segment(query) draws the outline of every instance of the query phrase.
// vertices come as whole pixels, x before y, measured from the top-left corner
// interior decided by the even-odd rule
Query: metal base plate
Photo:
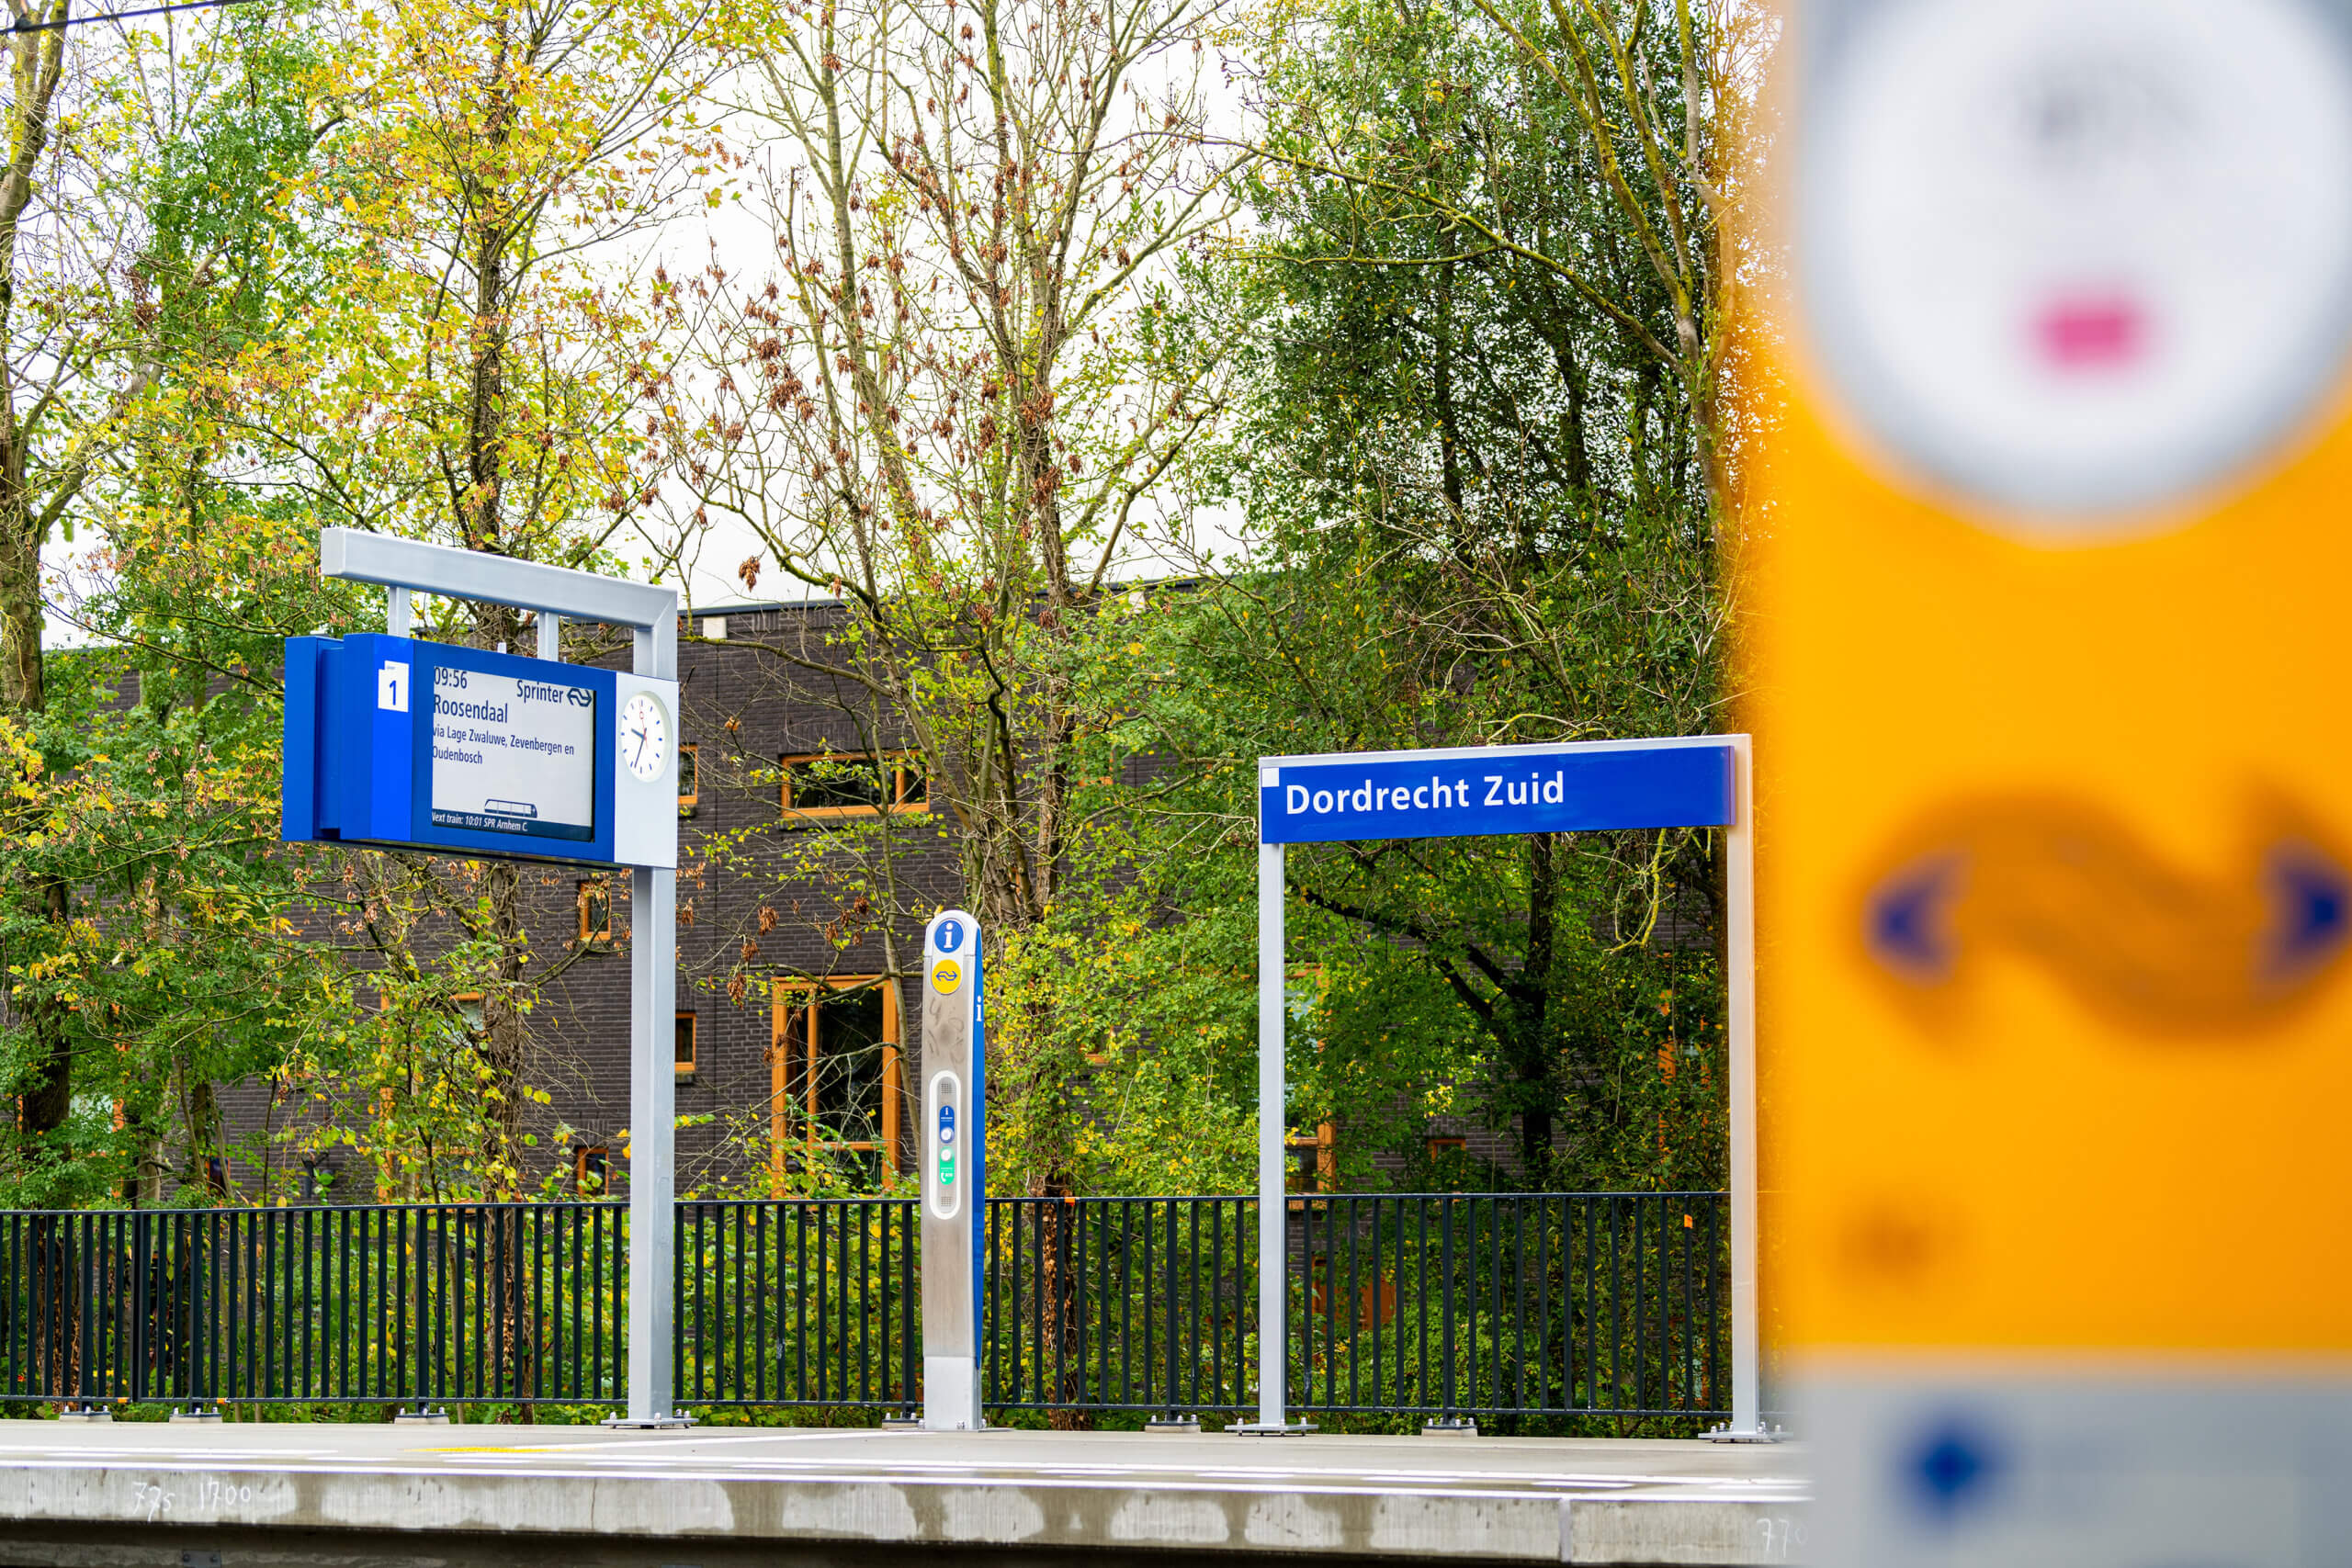
[[[1469,1420],[1427,1421],[1420,1429],[1423,1437],[1453,1437],[1476,1438],[1480,1434],[1476,1422]]]
[[[1726,1425],[1710,1428],[1704,1435],[1707,1440],[1719,1443],[1740,1444],[1769,1444],[1787,1440],[1787,1433],[1781,1427],[1736,1428]]]
[[[1314,1423],[1306,1420],[1295,1423],[1238,1423],[1226,1428],[1229,1434],[1265,1437],[1308,1435],[1317,1429]]]
[[[613,1429],[675,1430],[688,1428],[697,1424],[697,1417],[683,1414],[639,1418],[618,1416],[608,1417],[598,1423],[601,1427]]]

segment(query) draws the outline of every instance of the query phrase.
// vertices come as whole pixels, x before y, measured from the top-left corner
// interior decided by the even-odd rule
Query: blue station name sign
[[[1730,739],[1711,736],[1641,741],[1356,753],[1260,760],[1261,841],[1269,844],[1656,828],[1730,826],[1736,821],[1736,749]]]

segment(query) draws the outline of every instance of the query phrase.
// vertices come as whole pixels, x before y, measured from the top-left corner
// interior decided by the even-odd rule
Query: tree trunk
[[[40,542],[22,496],[10,472],[20,465],[6,394],[0,391],[0,708],[17,716],[40,713],[45,708],[45,685],[41,645],[44,619],[40,595]]]
[[[201,1184],[210,1200],[217,1204],[226,1199],[225,1168],[216,1176],[213,1163],[220,1154],[220,1110],[212,1083],[199,1077],[187,1087],[187,1129],[190,1179]]]
[[[46,997],[34,1001],[24,1010],[36,1043],[35,1066],[23,1083],[23,1129],[36,1138],[45,1138],[65,1125],[72,1105],[72,1045],[62,1008]],[[49,927],[61,932],[68,923],[70,913],[67,889],[62,882],[48,878],[40,886],[40,905]]]
[[[1051,1388],[1055,1397],[1073,1404],[1086,1397],[1082,1314],[1086,1306],[1071,1260],[1078,1251],[1078,1207],[1073,1203],[1057,1201],[1040,1206],[1045,1271],[1039,1286],[1040,1309],[1048,1326],[1043,1340],[1059,1366],[1059,1376],[1049,1386],[1050,1367],[1037,1368],[1038,1386]],[[1091,1411],[1058,1407],[1048,1412],[1048,1426],[1055,1430],[1091,1430],[1094,1424]],[[1049,1190],[1037,1195],[1058,1199],[1069,1197],[1070,1183],[1057,1172],[1042,1184]]]
[[[33,175],[49,141],[51,106],[62,72],[66,5],[54,0],[40,19],[55,24],[43,32],[17,31],[8,44],[14,91],[6,126],[10,160],[0,175],[0,707],[17,715],[41,712],[45,703],[41,649],[43,618],[39,592],[40,553],[49,525],[30,494],[27,441],[18,403],[18,382],[25,369],[16,362],[7,333],[14,313],[19,224],[34,193]],[[19,24],[35,19],[18,10]]]
[[[17,402],[21,368],[10,348],[9,325],[15,304],[19,223],[33,194],[33,175],[49,141],[51,104],[61,76],[65,4],[57,0],[45,10],[44,19],[60,24],[41,32],[17,31],[8,44],[14,91],[7,118],[9,163],[0,176],[0,711],[23,720],[46,711],[42,638],[45,619],[40,593],[40,553],[50,525],[30,490],[28,436]],[[62,1009],[42,999],[26,1009],[36,1043],[35,1065],[22,1084],[24,1129],[41,1139],[63,1126],[72,1104],[71,1045]],[[71,919],[71,895],[63,882],[40,883],[36,895],[43,920],[53,931],[62,932]],[[19,23],[32,19],[19,9]]]
[[[1529,871],[1528,941],[1524,967],[1511,999],[1508,1049],[1512,1094],[1520,1118],[1521,1178],[1531,1186],[1542,1185],[1550,1161],[1553,1123],[1554,1062],[1550,1012],[1559,895],[1558,834],[1534,833],[1528,840]]]

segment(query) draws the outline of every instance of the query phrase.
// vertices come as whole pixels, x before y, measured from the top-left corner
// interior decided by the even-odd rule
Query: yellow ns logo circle
[[[934,964],[931,972],[931,982],[934,989],[944,995],[951,993],[956,989],[961,980],[960,965],[953,959],[940,961]]]

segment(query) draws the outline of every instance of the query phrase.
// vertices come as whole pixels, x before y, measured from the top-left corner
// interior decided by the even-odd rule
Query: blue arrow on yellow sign
[[[2352,874],[2308,826],[2274,820],[2249,836],[2249,848],[2231,873],[2203,877],[2178,869],[2113,817],[2078,800],[2032,796],[1973,802],[1939,814],[1871,885],[1862,901],[1861,934],[1878,965],[1906,1003],[1929,1019],[1965,1006],[1970,978],[2001,952],[2041,968],[2087,1010],[2160,1037],[2226,1034],[2263,1027],[2292,1013],[2337,976],[2352,929]]]

